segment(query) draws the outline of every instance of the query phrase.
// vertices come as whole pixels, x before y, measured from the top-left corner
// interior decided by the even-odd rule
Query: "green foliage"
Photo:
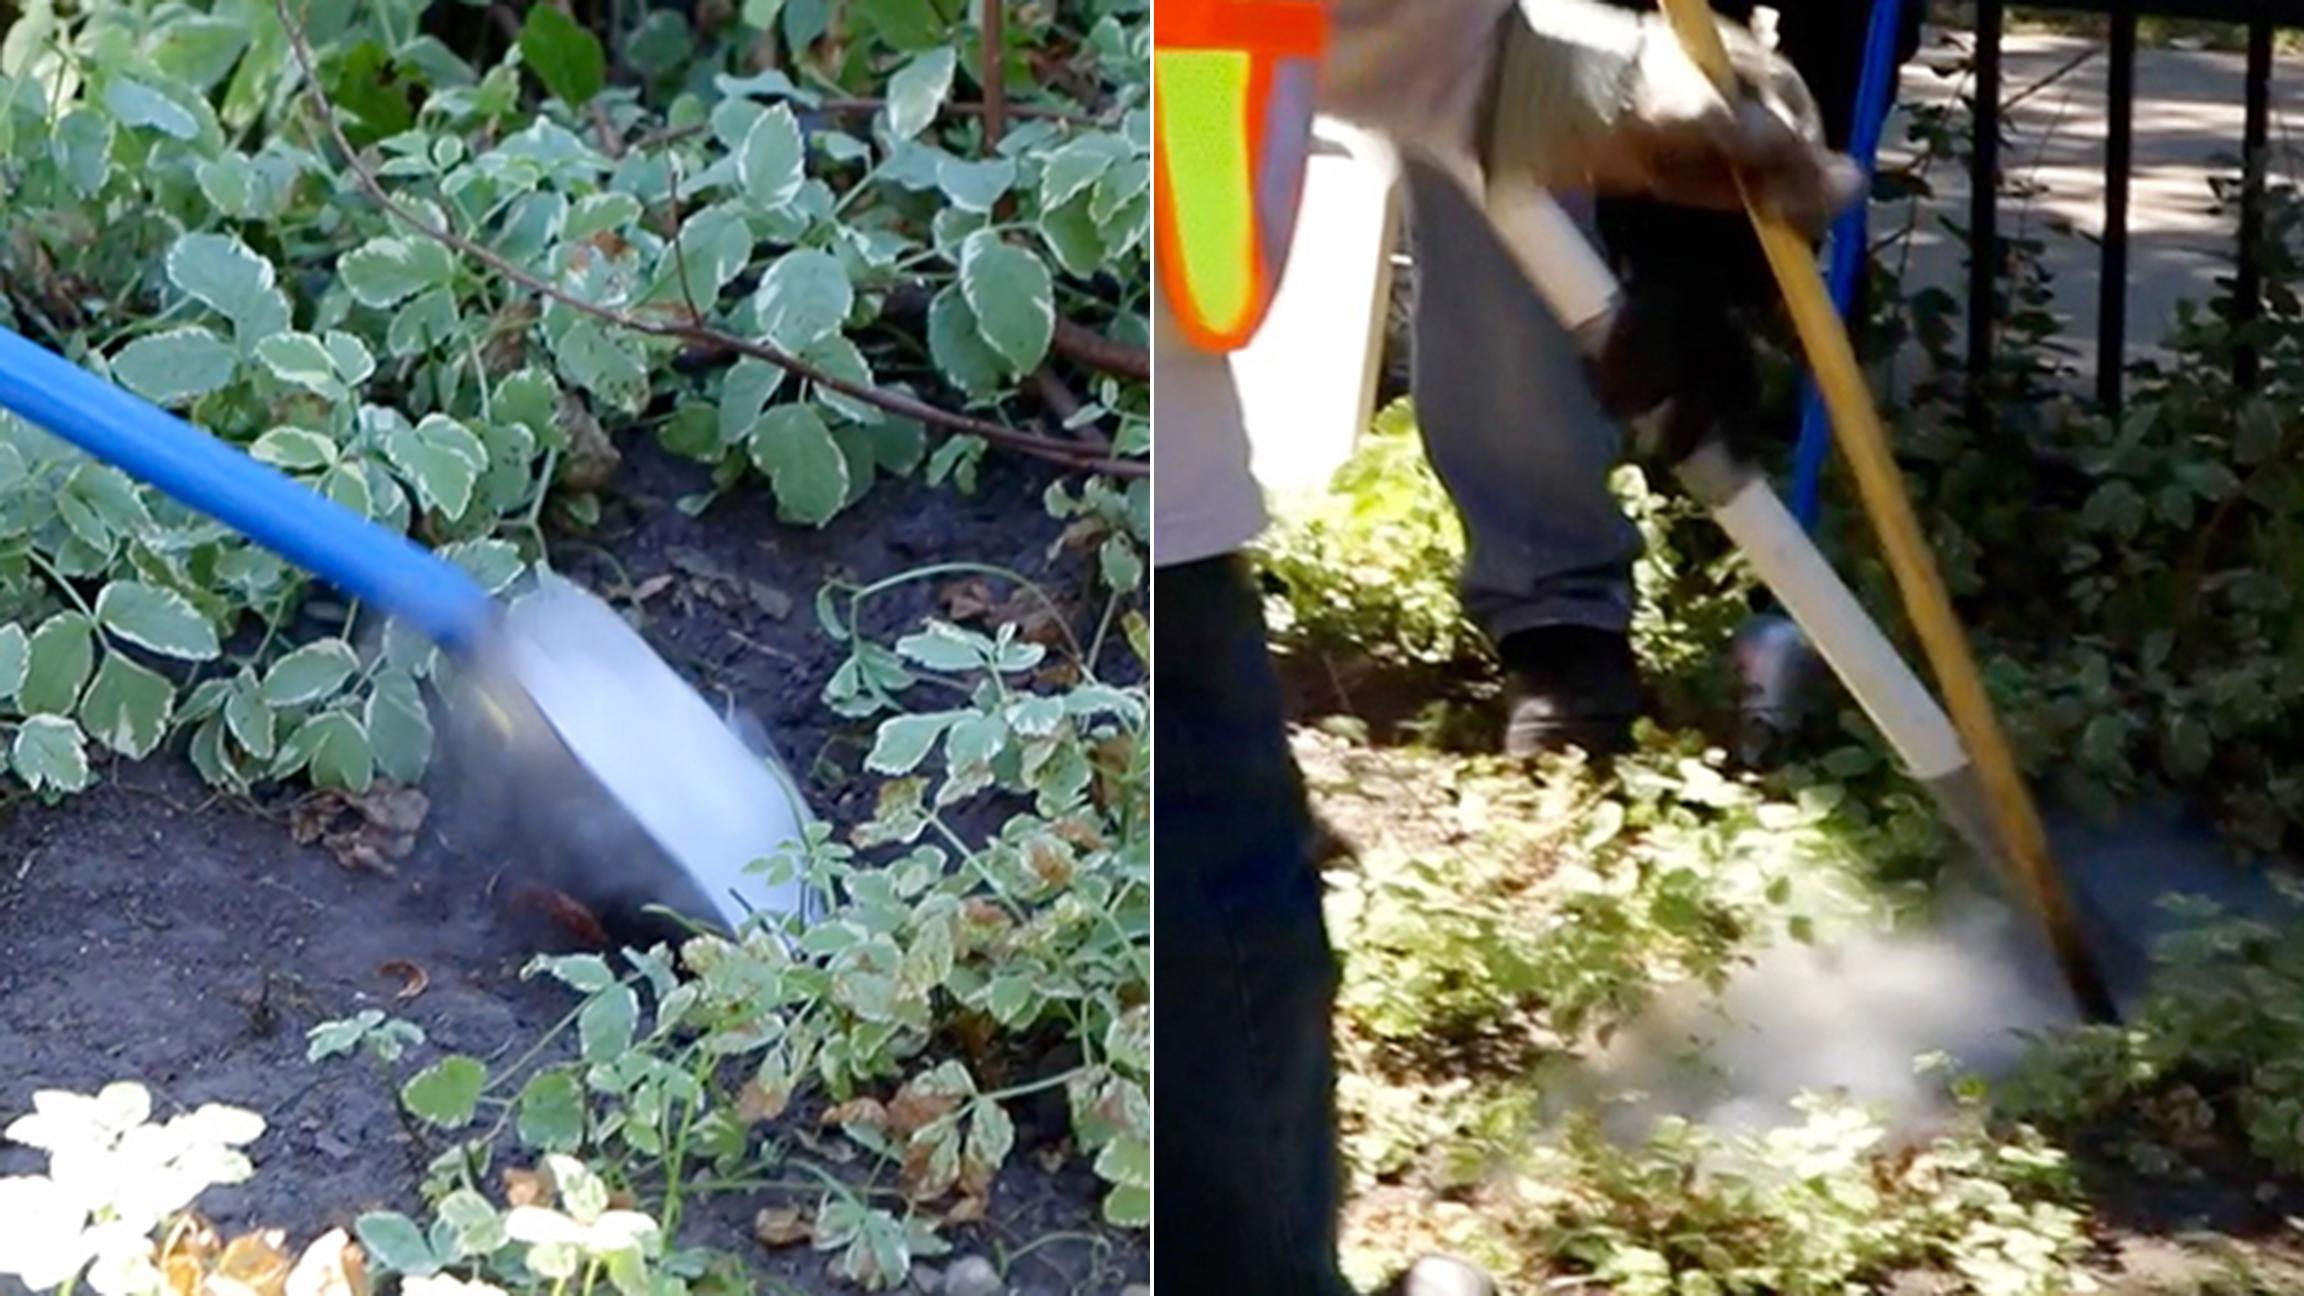
[[[350,1018],[321,1023],[307,1031],[307,1062],[317,1062],[364,1049],[378,1062],[386,1064],[396,1063],[408,1048],[422,1045],[427,1040],[422,1028],[411,1022],[387,1017],[380,1009],[366,1009]]]
[[[1439,667],[1477,678],[1494,670],[1491,649],[1463,617],[1456,589],[1466,550],[1462,528],[1447,494],[1426,460],[1411,405],[1405,399],[1381,412],[1324,495],[1294,503],[1260,543],[1264,569],[1280,590],[1268,609],[1275,641],[1283,650],[1332,653],[1391,667]],[[1653,488],[1642,469],[1627,464],[1612,475],[1612,487],[1645,544],[1634,568],[1634,649],[1676,723],[1726,715],[1721,652],[1750,607],[1753,578],[1701,509],[1683,497]]]
[[[1376,859],[1332,877],[1327,911],[1333,938],[1349,952],[1340,1006],[1358,1029],[1399,1046],[1417,1048],[1496,1035],[1516,1026],[1548,1049],[1572,1049],[1591,1029],[1628,1018],[1662,979],[1722,977],[1764,902],[1779,855],[1749,853],[1733,842],[1739,832],[1758,829],[1750,790],[1720,779],[1709,764],[1688,761],[1702,787],[1683,796],[1667,759],[1627,780],[1639,790],[1627,797],[1570,769],[1523,794],[1512,772],[1456,775],[1454,790],[1478,807],[1479,849]],[[1694,836],[1728,844],[1731,858],[1707,858]]]
[[[2244,1153],[2285,1177],[2304,1175],[2304,1013],[2297,1008],[2304,985],[2304,945],[2296,939],[2299,915],[2292,897],[2289,913],[2236,918],[2197,903],[2185,906],[2186,926],[2157,952],[2157,975],[2142,1010],[2121,1026],[2088,1026],[2043,1042],[1996,1096],[1999,1106],[2155,1177],[2198,1177],[2205,1173],[2228,1173],[2231,1157]]]
[[[526,974],[551,977],[581,997],[557,1030],[506,1066],[454,1053],[429,1062],[399,1085],[400,1103],[414,1123],[463,1137],[440,1153],[427,1192],[440,1216],[430,1228],[391,1213],[364,1217],[359,1234],[385,1267],[416,1276],[450,1270],[512,1287],[599,1268],[622,1288],[681,1259],[667,1248],[701,1182],[774,1184],[815,1198],[809,1235],[843,1276],[873,1291],[907,1282],[913,1258],[942,1254],[938,1208],[984,1204],[1017,1143],[1010,1102],[1061,1089],[1072,1113],[1072,1148],[1105,1184],[1102,1216],[1115,1226],[1148,1227],[1150,1185],[1150,842],[1148,693],[1097,678],[1104,645],[1026,641],[1013,624],[989,633],[937,620],[886,645],[863,633],[878,598],[911,584],[962,575],[1009,582],[1044,603],[1047,593],[1003,570],[955,564],[822,592],[818,617],[851,654],[827,688],[827,703],[852,718],[878,718],[866,768],[886,777],[874,816],[843,841],[819,822],[791,850],[756,865],[773,885],[800,879],[822,903],[814,918],[643,950],[537,958]],[[831,1103],[823,1118],[896,1179],[894,1189],[867,1192],[821,1169],[813,1189],[776,1175],[794,1159],[773,1119],[804,1104]],[[481,1195],[491,1159],[514,1147],[543,1160],[563,1199],[556,1214],[514,1209],[495,1230]],[[311,1031],[312,1059],[364,1050],[390,1066],[423,1034],[372,1010]],[[1089,491],[1051,498],[1062,513],[1120,517],[1106,544],[1138,543],[1142,502]],[[966,701],[943,711],[906,712],[906,695],[931,682]],[[650,1210],[595,1210],[594,1189],[636,1193]],[[980,841],[964,830],[987,801],[1010,810]],[[545,1055],[544,1046],[573,1027],[574,1057]],[[1113,588],[1106,627],[1130,595]]]
[[[2117,423],[2063,395],[2069,372],[2038,238],[2005,238],[1999,287],[2005,318],[1988,381],[1993,430],[1966,424],[1959,304],[1941,290],[1899,290],[1900,244],[1891,241],[1876,272],[1882,305],[1880,348],[1914,339],[1928,359],[1909,396],[1891,390],[1890,407],[1904,406],[1905,466],[1950,584],[1986,658],[1987,674],[2027,768],[2079,803],[2104,808],[2170,792],[2213,809],[2227,832],[2266,853],[2292,846],[2304,815],[2296,741],[2304,698],[2304,614],[2286,577],[2304,557],[2294,410],[2304,381],[2304,306],[2286,286],[2304,266],[2304,213],[2291,186],[2275,185],[2260,254],[2268,287],[2262,319],[2239,328],[2227,279],[2211,301],[2182,303],[2168,361],[2132,365],[2123,414]],[[1920,160],[1883,187],[1913,201],[1913,229],[1931,165],[1961,165],[1968,127],[1955,108],[1918,111],[1911,131]],[[2235,384],[2231,366],[2244,345],[2261,355],[2261,383],[2252,391]],[[1832,531],[1843,554],[1870,552],[1859,520],[1844,513]],[[2237,180],[2217,181],[2218,201],[2236,201]],[[1876,564],[1867,563],[1873,592],[1886,596]]]
[[[1063,641],[1064,662],[1049,662],[1050,646],[1020,638],[1013,623],[990,635],[939,621],[885,649],[858,634],[867,602],[907,581],[968,570],[949,566],[848,591],[830,590],[818,610],[853,653],[825,690],[828,703],[846,715],[885,715],[865,766],[886,776],[874,816],[846,847],[818,834],[809,841],[805,876],[834,903],[834,916],[800,937],[801,948],[824,957],[837,1036],[815,1050],[814,1066],[835,1094],[909,1067],[936,1019],[948,1013],[1027,1038],[1059,1024],[1083,1060],[1070,1072],[1028,1086],[1066,1088],[1078,1145],[1107,1183],[1106,1219],[1135,1227],[1148,1223],[1150,1036],[1150,781],[1147,691],[1104,683],[1094,671],[1102,647]],[[909,1132],[908,1173],[924,1158],[928,1184],[989,1172],[1013,1137],[983,1124],[985,1102],[972,1098],[965,1140],[956,1116]],[[952,822],[956,809],[982,796],[1010,797],[1026,808],[974,844]],[[926,713],[904,711],[902,696],[929,681],[964,692],[966,704]],[[976,1093],[967,1073],[937,1070],[908,1082],[940,1100]],[[806,1069],[808,1041],[790,1040],[759,1077],[764,1085]],[[1095,511],[1095,490],[1077,507]],[[1119,530],[1108,545],[1142,531]]]
[[[2029,1296],[2087,1289],[2077,1270],[2088,1246],[2080,1215],[2062,1202],[2069,1192],[2062,1155],[2031,1133],[1993,1140],[1973,1124],[1899,1157],[1886,1154],[1884,1128],[1861,1111],[1812,1098],[1802,1104],[1802,1122],[1746,1137],[1724,1138],[1684,1122],[1666,1122],[1640,1147],[1618,1149],[1585,1124],[1530,1159],[1517,1180],[1511,1229],[1528,1237],[1549,1266],[1582,1273],[1626,1296],[1762,1291],[1803,1296],[1881,1289],[1899,1274],[1931,1274],[1938,1280],[1929,1289],[1989,1296]]]
[[[379,208],[317,119],[290,35],[267,0],[205,0],[153,10],[109,4],[27,8],[0,52],[0,175],[11,198],[0,253],[7,289],[0,319],[388,528],[451,554],[499,591],[544,557],[543,523],[586,525],[598,503],[563,484],[592,450],[567,430],[591,422],[650,425],[677,452],[715,466],[715,493],[753,476],[793,524],[823,526],[888,476],[970,483],[983,438],[955,437],[884,405],[925,399],[997,424],[1027,423],[1057,320],[1126,344],[1144,344],[1149,197],[1148,14],[1124,0],[1009,23],[1015,62],[1043,55],[1066,65],[1062,91],[1009,88],[1023,115],[993,141],[978,118],[950,112],[969,24],[933,5],[826,40],[821,5],[748,6],[752,20],[704,41],[669,14],[643,14],[632,32],[593,33],[551,5],[530,6],[513,50],[484,68],[418,30],[421,2],[291,9],[305,22],[319,83],[397,213]],[[90,783],[90,743],[133,758],[180,739],[210,782],[235,792],[289,776],[347,789],[421,776],[432,747],[425,691],[443,664],[353,607],[317,652],[295,640],[309,582],[280,560],[15,422],[0,417],[0,611],[26,639],[0,639],[0,734],[27,785],[57,795]],[[1098,377],[1084,414],[1129,459],[1148,453],[1148,385]],[[764,340],[840,390],[754,357],[694,361],[676,327]],[[823,111],[824,100],[884,93],[885,109]],[[639,81],[611,75],[605,49],[626,49]],[[785,71],[756,70],[764,39]]]
[[[1342,650],[1402,664],[1452,665],[1484,661],[1487,649],[1462,618],[1455,585],[1465,552],[1462,528],[1440,482],[1427,463],[1409,403],[1402,401],[1381,412],[1349,461],[1336,473],[1331,492],[1306,503],[1302,512],[1282,518],[1260,542],[1264,568],[1284,591],[1271,610],[1273,635],[1283,648]]]
[[[1881,882],[1882,862],[1938,852],[1924,807],[1904,799],[1867,814],[1830,784],[1791,794],[1722,774],[1719,761],[1651,733],[1605,782],[1566,761],[1538,773],[1426,752],[1358,748],[1306,733],[1296,743],[1315,797],[1347,826],[1373,815],[1356,859],[1331,873],[1330,928],[1345,961],[1339,1008],[1346,1068],[1339,1085],[1348,1166],[1366,1193],[1351,1259],[1364,1278],[1430,1245],[1468,1252],[1524,1286],[1584,1281],[1611,1291],[1677,1293],[1875,1291],[1903,1272],[1932,1273],[1963,1293],[2070,1291],[2085,1248],[2058,1151],[2029,1130],[1988,1127],[1980,1108],[1918,1149],[1893,1145],[1866,1113],[1814,1100],[1791,1125],[1743,1137],[1670,1122],[1633,1147],[1611,1143],[1590,1115],[1550,1125],[1576,1057],[1609,1041],[1673,981],[1718,981],[1775,940],[1829,940],[1844,926],[1876,927],[1907,899]],[[1378,1185],[1414,1184],[1432,1196],[1403,1212]]]

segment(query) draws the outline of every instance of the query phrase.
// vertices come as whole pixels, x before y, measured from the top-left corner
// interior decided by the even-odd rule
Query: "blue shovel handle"
[[[464,653],[486,632],[496,612],[490,596],[465,570],[321,495],[231,446],[10,331],[0,328],[0,405],[85,452],[244,534],[260,545],[417,629],[449,652]]]
[[[1856,287],[1867,261],[1869,188],[1897,74],[1894,59],[1904,0],[1875,0],[1868,24],[1866,45],[1851,133],[1850,154],[1866,176],[1866,195],[1840,216],[1831,233],[1827,284],[1836,309],[1844,319],[1851,309]],[[1813,532],[1818,516],[1821,471],[1830,445],[1830,422],[1812,378],[1804,382],[1801,432],[1797,447],[1791,509],[1804,527]]]

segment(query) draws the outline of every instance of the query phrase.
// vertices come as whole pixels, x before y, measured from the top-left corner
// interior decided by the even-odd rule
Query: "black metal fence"
[[[2265,217],[2274,39],[2278,25],[2304,25],[2304,0],[2036,0],[2036,6],[2105,15],[2110,21],[2104,234],[2102,238],[2097,382],[2099,402],[2116,416],[2121,406],[2127,333],[2128,223],[2139,16],[2191,18],[2246,24],[2248,34],[2245,79],[2244,178],[2239,222],[2235,298],[2240,323],[2261,310],[2262,272],[2259,255]],[[1997,312],[1997,201],[2001,124],[2003,0],[1979,0],[1976,5],[1975,98],[1970,226],[1974,238],[1969,289],[1969,373],[1980,375],[1990,372]],[[2236,379],[2245,386],[2256,382],[2257,358],[2244,349],[2236,359]],[[1974,413],[1980,421],[1990,417],[1979,385]]]

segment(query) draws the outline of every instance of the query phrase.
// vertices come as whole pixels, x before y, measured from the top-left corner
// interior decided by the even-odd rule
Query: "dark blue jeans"
[[[1335,1260],[1340,1187],[1335,1125],[1331,1019],[1337,969],[1323,923],[1308,811],[1286,738],[1280,689],[1266,647],[1261,609],[1249,564],[1235,555],[1160,570],[1155,577],[1159,643],[1155,672],[1155,1022],[1156,1276],[1177,1293],[1349,1296]]]

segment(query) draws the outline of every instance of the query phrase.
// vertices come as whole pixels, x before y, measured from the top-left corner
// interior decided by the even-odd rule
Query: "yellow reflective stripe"
[[[1170,203],[1174,246],[1182,261],[1180,281],[1189,301],[1175,303],[1183,313],[1216,333],[1228,333],[1248,323],[1257,309],[1255,212],[1247,112],[1252,57],[1244,51],[1177,50],[1156,52],[1157,132]]]

